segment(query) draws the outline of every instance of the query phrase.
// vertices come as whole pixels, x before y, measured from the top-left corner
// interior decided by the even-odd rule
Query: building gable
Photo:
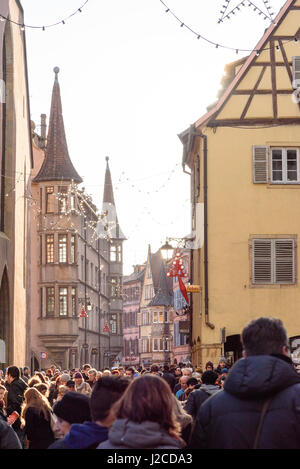
[[[281,10],[276,19],[276,23],[270,26],[257,46],[237,72],[231,83],[215,106],[196,123],[196,127],[205,124],[210,127],[238,125],[254,125],[266,123],[274,124],[287,123],[300,123],[300,108],[293,84],[293,58],[300,56],[300,0],[288,0]]]

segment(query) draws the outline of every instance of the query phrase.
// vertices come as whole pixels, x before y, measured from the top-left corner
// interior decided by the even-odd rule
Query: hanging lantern
[[[81,311],[79,317],[82,318],[87,318],[88,316],[85,310],[84,305],[82,305]]]

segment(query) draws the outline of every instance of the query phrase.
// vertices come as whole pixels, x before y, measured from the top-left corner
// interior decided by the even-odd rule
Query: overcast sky
[[[215,101],[225,64],[249,54],[234,49],[253,49],[270,23],[251,6],[245,6],[230,19],[218,24],[224,0],[163,0],[184,24],[177,21],[159,0],[89,0],[83,9],[63,24],[44,30],[26,28],[27,51],[32,121],[36,123],[38,133],[41,113],[49,114],[55,66],[60,67],[59,79],[61,90],[64,119],[70,156],[75,167],[84,180],[84,187],[101,210],[105,167],[105,157],[109,155],[119,222],[128,240],[124,243],[124,274],[130,274],[133,264],[145,262],[149,243],[154,253],[165,241],[166,237],[182,237],[190,233],[190,177],[183,173],[181,165],[182,145],[177,135],[187,128],[206,112],[206,106]],[[81,6],[85,0],[22,0],[25,16],[25,24],[42,26],[62,20]],[[232,47],[233,51],[211,45],[188,30],[185,25],[215,43]],[[268,4],[276,14],[285,2],[281,0],[270,0]],[[253,4],[266,12],[264,0],[255,0]],[[240,3],[232,0],[228,10]]]

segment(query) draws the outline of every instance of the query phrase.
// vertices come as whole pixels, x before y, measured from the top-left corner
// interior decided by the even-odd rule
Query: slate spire
[[[46,148],[44,161],[39,172],[33,181],[35,182],[46,181],[70,181],[72,180],[76,183],[81,183],[82,179],[78,174],[73,165],[69,156],[69,155],[64,126],[60,90],[58,79],[59,67],[54,67],[55,79],[53,88],[49,124]]]

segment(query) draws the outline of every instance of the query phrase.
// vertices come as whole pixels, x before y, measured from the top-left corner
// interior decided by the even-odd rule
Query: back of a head
[[[187,385],[190,386],[190,385],[195,386],[198,384],[198,380],[194,377],[190,378],[187,381]]]
[[[158,376],[150,373],[151,374],[145,374],[132,381],[122,397],[112,408],[116,418],[124,418],[139,423],[146,421],[158,422],[161,423],[169,420],[172,413],[173,405],[173,395],[168,384],[165,380]]]
[[[7,374],[14,378],[15,379],[19,379],[20,375],[20,371],[18,367],[12,365],[7,368]]]
[[[153,373],[155,373],[159,372],[159,369],[158,365],[151,365],[150,371]]]
[[[111,406],[122,396],[129,384],[129,380],[124,377],[115,376],[104,376],[99,380],[94,385],[90,401],[90,407],[92,420],[93,422],[104,420],[108,416]]]
[[[268,317],[262,317],[252,321],[243,329],[241,338],[246,356],[260,355],[282,354],[282,346],[287,346],[288,340],[286,331],[281,320],[279,319]]]
[[[201,379],[203,384],[209,385],[213,385],[215,384],[217,379],[218,379],[218,374],[215,372],[211,370],[208,370],[204,372]]]
[[[85,421],[91,421],[90,410],[90,398],[83,394],[75,392],[69,391],[62,397],[62,399],[56,402],[53,408],[53,412],[61,419],[66,421],[71,424],[76,423],[82,423]]]

